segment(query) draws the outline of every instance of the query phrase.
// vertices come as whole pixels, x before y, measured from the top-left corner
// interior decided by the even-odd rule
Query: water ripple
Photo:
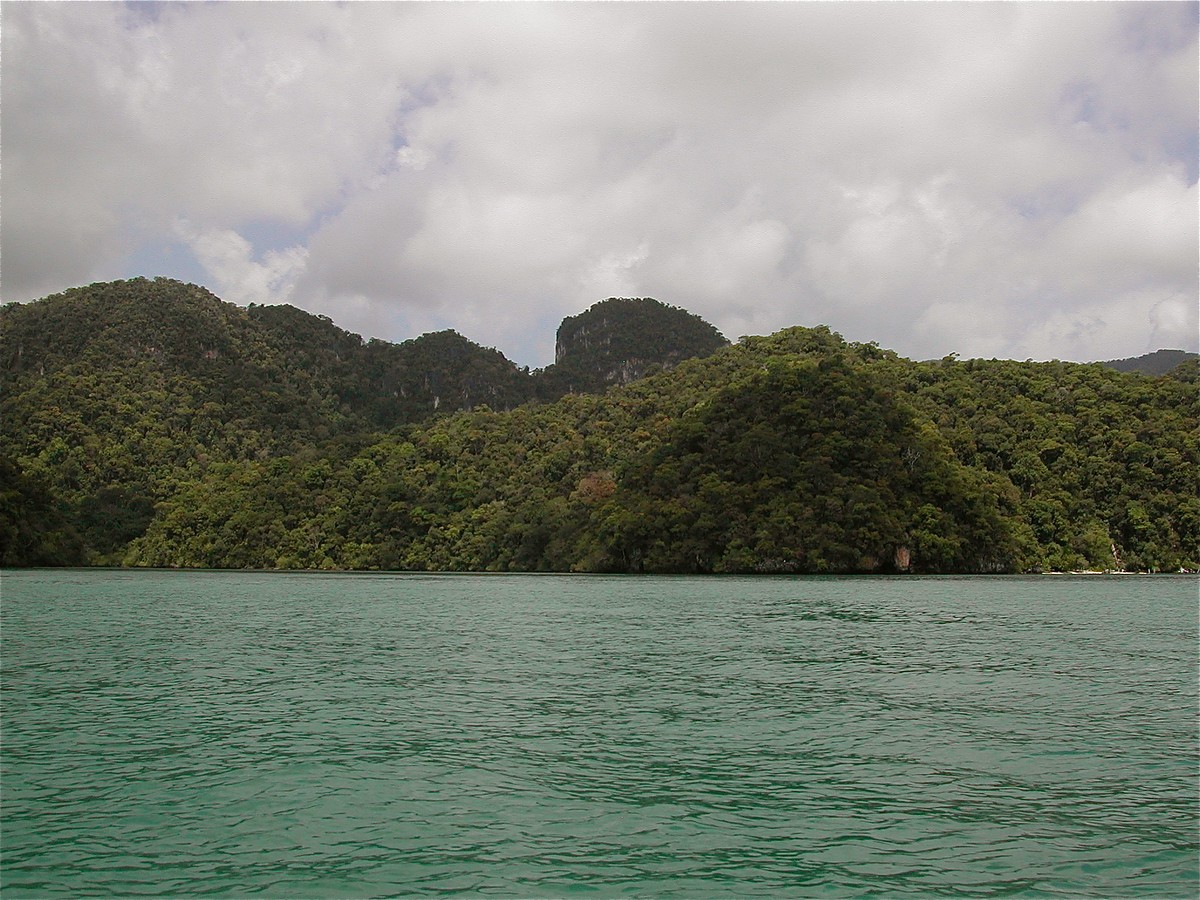
[[[3,730],[0,742],[0,889],[5,897],[200,894],[285,897],[471,896],[969,896],[1020,895],[1194,897],[1199,893],[1196,581],[1184,579],[734,579],[345,576],[221,573],[5,572],[0,620]]]

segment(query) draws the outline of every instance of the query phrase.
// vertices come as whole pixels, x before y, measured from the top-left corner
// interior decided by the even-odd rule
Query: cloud
[[[399,340],[449,326],[531,365],[550,362],[556,322],[609,295],[652,296],[702,314],[731,337],[817,322],[917,357],[969,354],[1082,358],[1137,355],[1159,340],[1197,347],[1197,33],[1195,4],[393,4],[167,4],[157,7],[93,4],[7,4],[3,7],[4,205],[0,246],[5,299],[24,299],[119,271],[168,234],[183,240],[219,294],[240,302],[293,302],[370,336]]]
[[[233,230],[216,228],[200,229],[181,219],[174,224],[173,231],[192,251],[195,257],[215,281],[215,288],[222,299],[239,304],[258,303],[283,303],[291,297],[296,280],[303,273],[309,252],[303,247],[292,247],[263,254],[260,262],[254,259],[254,248],[246,239]]]
[[[4,201],[5,292],[24,293],[47,274],[36,260],[54,256],[47,246],[59,240],[80,250],[75,267],[101,267],[111,254],[167,232],[180,217],[204,227],[231,227],[251,221],[272,221],[295,226],[313,221],[370,171],[390,140],[390,116],[401,90],[395,78],[380,77],[380,64],[363,68],[338,56],[336,34],[322,30],[324,16],[312,6],[297,5],[285,16],[272,15],[258,4],[164,5],[153,23],[134,15],[137,5],[67,3],[58,5],[10,4],[3,8]]]
[[[1077,210],[1063,220],[1056,231],[1052,253],[1071,259],[1091,260],[1090,270],[1099,270],[1107,282],[1180,281],[1195,273],[1195,252],[1200,243],[1197,224],[1197,184],[1186,185],[1178,172],[1166,170],[1155,171],[1140,167],[1124,176],[1116,178],[1086,199]]]

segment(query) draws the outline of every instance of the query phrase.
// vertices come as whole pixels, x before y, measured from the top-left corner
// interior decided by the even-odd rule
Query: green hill
[[[46,488],[96,559],[106,559],[145,529],[159,503],[216,461],[280,456],[332,437],[364,431],[363,417],[343,409],[331,384],[286,354],[247,313],[195,286],[139,279],[80,288],[30,304],[5,306],[0,313],[0,361],[2,378],[0,454],[23,478]],[[16,563],[6,548],[4,560]]]
[[[1120,372],[1136,372],[1149,375],[1163,375],[1168,373],[1177,366],[1200,358],[1197,354],[1181,350],[1167,349],[1161,349],[1138,357],[1104,362],[1100,364]]]
[[[368,342],[293,307],[235,307],[194,286],[140,279],[80,289],[0,311],[3,427],[0,433],[0,557],[6,565],[60,564],[441,570],[667,572],[998,572],[1086,569],[1197,569],[1200,539],[1197,437],[1200,415],[1195,361],[1161,377],[1119,373],[1102,365],[969,360],[916,363],[873,345],[848,344],[825,328],[795,328],[729,345],[705,322],[654,301],[610,300],[564,322],[556,365],[532,373],[450,331],[398,344]]]
[[[539,396],[552,400],[559,395],[543,373],[533,373],[449,330],[396,344],[362,338],[339,328],[328,319],[288,306],[236,307],[200,287],[166,279],[135,279],[78,287],[39,301],[0,307],[0,458],[12,473],[5,516],[15,537],[7,542],[0,559],[12,563],[44,559],[29,535],[28,509],[42,509],[50,496],[58,525],[46,532],[63,546],[85,546],[83,558],[114,562],[127,542],[144,531],[158,505],[216,463],[277,458],[337,440],[362,441],[369,434],[475,406],[507,410]],[[659,349],[640,344],[646,353],[677,360],[689,351],[667,335]],[[636,316],[625,323],[636,329]]]

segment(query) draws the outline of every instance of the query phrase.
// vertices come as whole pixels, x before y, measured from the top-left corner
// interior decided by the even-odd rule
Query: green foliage
[[[47,486],[36,478],[24,472],[10,459],[0,456],[0,566],[80,565],[87,561],[84,544]]]
[[[1026,563],[1034,569],[1128,569],[1166,571],[1198,568],[1200,536],[1193,517],[1200,467],[1197,440],[1200,401],[1195,382],[1186,379],[1186,365],[1168,378],[1119,373],[1100,365],[973,360],[913,365],[903,377],[917,404],[935,420],[965,464],[1008,479],[1019,493],[1016,514],[1031,530],[1038,546]],[[1151,518],[1144,524],[1141,511]]]
[[[234,307],[193,286],[142,280],[93,286],[0,312],[3,373],[0,517],[4,565],[67,564],[424,570],[678,572],[983,572],[1122,568],[1169,571],[1199,567],[1197,366],[1186,363],[1162,378],[1120,373],[1099,365],[970,360],[915,364],[877,346],[848,344],[826,328],[794,328],[727,346],[709,325],[654,301],[607,301],[564,323],[558,364],[531,374],[450,331],[395,345],[362,339],[292,307]]]
[[[917,571],[990,571],[1012,569],[1016,549],[999,513],[995,493],[982,490],[978,478],[959,463],[931,423],[923,422],[884,377],[840,350],[818,358],[774,358],[683,415],[657,450],[628,473],[619,496],[614,530],[615,567],[651,571],[731,572],[736,571],[847,572],[894,571],[900,551]]]

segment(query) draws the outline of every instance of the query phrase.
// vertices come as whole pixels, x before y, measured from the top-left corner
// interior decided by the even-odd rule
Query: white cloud
[[[1026,328],[1018,341],[1010,345],[1015,357],[1041,359],[1094,357],[1100,359],[1112,359],[1140,355],[1161,348],[1181,349],[1193,342],[1198,328],[1194,301],[1190,315],[1180,302],[1182,297],[1166,298],[1155,290],[1132,290],[1088,305],[1071,308],[1053,307],[1046,309],[1036,328]]]
[[[533,365],[550,361],[556,321],[610,295],[652,296],[699,312],[732,337],[818,322],[918,357],[949,353],[1084,358],[1141,353],[1145,342],[1169,338],[1195,349],[1197,53],[1195,4],[536,4],[165,4],[150,18],[135,4],[4,4],[3,278],[5,299],[23,299],[98,277],[110,277],[135,247],[178,230],[226,299],[294,302],[367,334],[402,341],[421,329],[451,327]]]
[[[1117,178],[1093,194],[1071,215],[1062,222],[1055,235],[1051,253],[1073,260],[1089,260],[1089,265],[1078,270],[1083,277],[1100,272],[1107,283],[1141,283],[1148,280],[1183,281],[1196,273],[1196,249],[1200,244],[1196,183],[1187,185],[1176,171],[1156,171],[1141,167],[1124,177]]]
[[[586,264],[578,282],[578,289],[584,296],[603,297],[630,297],[637,293],[637,269],[649,254],[649,242],[641,241],[636,248],[612,251],[604,254],[590,264]]]
[[[304,247],[292,247],[263,254],[260,262],[254,259],[254,248],[246,239],[233,230],[216,228],[198,229],[180,219],[173,227],[174,234],[189,246],[197,259],[213,279],[219,296],[228,301],[245,305],[249,303],[272,304],[285,302],[289,299],[296,281],[304,271],[308,253]]]

